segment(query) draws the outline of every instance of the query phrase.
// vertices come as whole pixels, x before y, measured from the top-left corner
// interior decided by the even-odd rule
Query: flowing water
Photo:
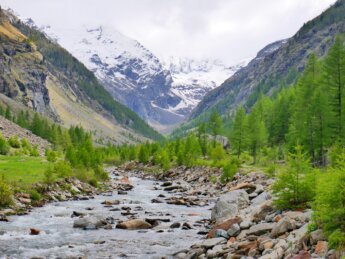
[[[0,222],[0,258],[73,258],[77,257],[90,258],[157,258],[168,257],[173,253],[187,248],[201,238],[197,233],[204,226],[198,226],[196,222],[210,217],[210,206],[200,207],[190,207],[151,202],[152,199],[157,198],[160,193],[169,198],[169,193],[162,190],[155,190],[154,186],[158,186],[156,181],[144,180],[131,176],[130,181],[135,187],[125,195],[118,195],[116,191],[109,195],[101,195],[89,200],[51,203],[41,208],[34,209],[29,215],[10,217],[10,222]],[[121,211],[111,211],[100,203],[106,200],[117,199],[121,201],[121,205],[114,205],[113,208],[127,206],[139,214],[136,218],[151,218],[170,219],[170,222],[161,222],[157,227],[147,230],[123,230],[114,228],[110,230],[101,229],[93,230],[85,230],[73,228],[73,223],[76,218],[71,217],[73,211],[87,213],[97,217],[113,217],[116,221],[129,219],[121,215]],[[190,230],[168,228],[174,222],[187,222],[194,228]],[[41,234],[35,236],[29,234],[31,228],[41,229]],[[89,211],[90,206],[93,210]]]

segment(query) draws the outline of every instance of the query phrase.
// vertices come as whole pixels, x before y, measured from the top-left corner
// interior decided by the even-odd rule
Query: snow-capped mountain
[[[173,79],[172,92],[182,99],[180,103],[174,108],[174,111],[183,114],[189,114],[209,91],[217,87],[238,70],[243,67],[246,66],[249,60],[245,60],[236,65],[230,66],[226,66],[223,62],[219,60],[205,59],[199,60],[187,58],[168,57],[163,59],[163,64],[170,72]]]
[[[75,28],[61,28],[49,26],[37,26],[31,19],[27,19],[26,23],[33,27],[37,27],[49,37],[68,50],[89,69],[93,72],[115,99],[126,105],[159,130],[164,131],[172,128],[182,122],[191,112],[194,107],[198,104],[208,91],[212,90],[244,65],[244,63],[237,66],[227,66],[216,60],[196,60],[185,58],[168,58],[161,62],[156,56],[137,41],[126,36],[111,27],[105,26],[90,27],[86,26]]]

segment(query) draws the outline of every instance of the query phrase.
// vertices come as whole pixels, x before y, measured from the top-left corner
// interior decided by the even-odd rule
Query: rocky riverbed
[[[108,187],[111,191],[101,194],[92,189],[66,201],[56,201],[40,208],[33,209],[28,215],[7,217],[8,222],[0,222],[0,254],[5,258],[180,258],[262,258],[266,259],[283,258],[319,258],[334,257],[334,251],[328,249],[328,244],[320,230],[308,233],[308,223],[311,217],[311,211],[279,211],[274,208],[269,190],[273,180],[258,172],[236,175],[235,180],[227,184],[222,184],[217,180],[220,175],[220,170],[202,167],[189,169],[182,167],[157,174],[145,173],[139,168],[125,166],[121,169],[117,168],[109,169],[113,178]],[[51,190],[52,200],[68,200],[68,193],[63,194]],[[79,190],[83,186],[74,185]]]

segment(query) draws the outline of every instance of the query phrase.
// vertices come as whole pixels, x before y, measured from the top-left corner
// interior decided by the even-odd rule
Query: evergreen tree
[[[198,128],[198,135],[199,145],[200,145],[203,156],[205,156],[207,153],[207,142],[206,127],[206,123],[201,123]]]
[[[267,140],[267,132],[265,124],[260,115],[259,107],[255,105],[252,110],[248,117],[248,145],[254,160],[253,162],[255,165],[257,161],[257,157],[258,153],[262,147],[266,144]]]
[[[222,127],[222,120],[218,112],[216,111],[214,111],[211,115],[209,125],[211,131],[213,136],[215,137],[215,136],[219,135]]]
[[[344,142],[345,136],[345,49],[341,40],[338,36],[333,46],[330,50],[324,62],[325,78],[324,82],[330,90],[330,105],[332,106],[334,121],[333,119],[333,124],[335,137],[343,140]]]
[[[247,139],[246,140],[247,127],[247,123],[245,111],[243,107],[241,107],[237,110],[230,135],[230,138],[233,149],[235,150],[238,158],[239,158],[242,152],[246,145]]]

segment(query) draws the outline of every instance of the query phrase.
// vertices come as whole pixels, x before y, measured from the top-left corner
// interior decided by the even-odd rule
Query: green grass
[[[16,156],[0,156],[0,177],[5,179],[5,181],[11,184],[16,185],[22,187],[28,187],[33,184],[44,180],[44,172],[48,166],[49,167],[50,163],[40,157]]]

